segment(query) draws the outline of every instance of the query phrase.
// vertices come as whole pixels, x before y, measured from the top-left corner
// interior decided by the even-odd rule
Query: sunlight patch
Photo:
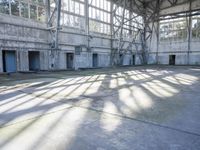
[[[122,122],[120,117],[116,117],[112,115],[101,115],[100,121],[101,127],[102,128],[107,131],[110,132],[111,132],[117,129],[117,127],[121,125]]]

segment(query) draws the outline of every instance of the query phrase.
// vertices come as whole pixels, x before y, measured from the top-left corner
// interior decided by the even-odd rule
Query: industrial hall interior
[[[0,0],[0,150],[112,150],[200,150],[200,27],[200,0]]]

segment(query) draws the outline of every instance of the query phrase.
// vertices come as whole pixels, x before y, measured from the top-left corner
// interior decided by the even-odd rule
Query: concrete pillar
[[[89,4],[88,0],[85,0],[85,30],[87,37],[87,47],[91,46],[90,45],[89,41],[90,43],[90,41],[89,37],[90,39],[89,34]]]
[[[16,53],[18,53],[17,57],[18,61],[17,59],[18,65],[17,64],[18,68],[17,70],[20,71],[29,71],[29,64],[28,55],[28,51],[22,50],[21,50]]]
[[[47,50],[43,51],[40,51],[40,70],[49,70],[49,51]]]
[[[190,63],[190,56],[191,44],[192,30],[192,21],[191,14],[192,0],[190,0],[189,5],[189,12],[190,10],[189,14],[188,27],[188,46],[187,61],[188,66]]]

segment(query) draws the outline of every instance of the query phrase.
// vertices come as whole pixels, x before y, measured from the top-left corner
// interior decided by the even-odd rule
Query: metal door
[[[98,54],[93,54],[93,67],[98,67]]]
[[[67,53],[67,69],[73,69],[74,58],[74,54],[72,53]]]
[[[10,72],[16,72],[16,56],[15,51],[4,51],[3,54],[4,64],[5,62],[4,67],[4,71],[9,73]]]

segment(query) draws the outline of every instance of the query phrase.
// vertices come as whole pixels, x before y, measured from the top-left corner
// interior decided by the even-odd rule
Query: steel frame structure
[[[50,38],[50,43],[49,43],[51,50],[50,57],[51,55],[51,67],[52,69],[56,69],[57,68],[58,56],[59,46],[59,42],[58,38],[59,32],[61,28],[60,25],[61,7],[61,0],[56,0],[50,1],[52,0],[46,0],[46,4],[47,8],[46,7],[47,17],[47,29],[49,30]],[[51,7],[52,2],[53,3],[55,4],[55,7]]]
[[[133,48],[135,49],[136,53],[139,57],[142,64],[147,64],[148,60],[149,49],[151,44],[152,38],[153,33],[155,33],[157,38],[157,45],[159,42],[159,20],[165,19],[166,16],[171,16],[171,18],[176,18],[180,17],[183,12],[185,13],[185,17],[189,17],[188,29],[191,27],[191,21],[192,11],[192,2],[200,0],[180,0],[182,1],[176,0],[111,0],[111,18],[110,22],[111,30],[111,65],[119,65],[119,54],[123,54],[127,52],[133,53]],[[58,49],[59,51],[59,32],[61,28],[60,26],[61,4],[61,0],[46,0],[46,4],[47,8],[46,7],[47,17],[47,28],[49,31],[51,39],[50,44],[52,60],[52,68],[56,68],[57,54]],[[129,20],[124,18],[125,12],[124,14],[126,8],[131,12],[137,14],[143,18],[143,23],[142,28],[138,28],[136,35],[139,35],[140,39],[136,39],[136,37],[132,36],[129,41],[125,41],[123,37],[123,25],[129,21],[135,20],[134,21],[139,24],[139,23],[131,14]],[[88,41],[87,46],[89,50],[90,47],[90,40],[91,36],[89,30],[89,20],[88,9],[89,5],[88,4],[88,0],[85,0],[85,19],[86,24],[85,28],[87,36]],[[182,11],[178,12],[165,14],[161,14],[161,12],[172,7],[179,6],[180,5],[189,4],[189,7],[187,11]],[[122,17],[118,19],[116,12],[119,7],[123,7]],[[116,28],[113,22],[113,18],[117,18],[121,25]],[[189,42],[188,47],[188,58],[189,54],[190,47]],[[52,9],[51,5],[52,1],[55,5]],[[113,6],[114,4],[118,6],[115,9]],[[130,28],[135,27],[130,24]],[[189,33],[189,41],[190,39],[191,33]],[[117,43],[117,47],[114,47],[115,43]],[[158,62],[158,54],[156,54],[157,60]],[[129,43],[128,46],[124,43]],[[116,33],[119,32],[118,36]]]

